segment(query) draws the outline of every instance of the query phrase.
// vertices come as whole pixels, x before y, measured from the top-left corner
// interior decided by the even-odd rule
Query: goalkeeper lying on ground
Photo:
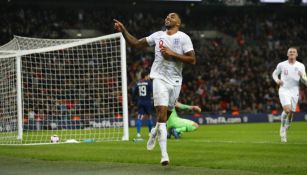
[[[175,108],[173,109],[171,114],[167,122],[168,136],[170,139],[172,134],[175,138],[175,139],[179,139],[180,135],[184,132],[188,132],[195,131],[199,126],[197,123],[191,120],[185,119],[179,117],[176,111],[176,108],[184,110],[192,110],[196,112],[201,112],[201,108],[198,106],[191,106],[176,102]]]

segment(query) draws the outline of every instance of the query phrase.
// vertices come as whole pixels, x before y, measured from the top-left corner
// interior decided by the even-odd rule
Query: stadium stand
[[[242,8],[238,7],[212,7],[187,5],[183,7],[174,8],[181,14],[184,24],[182,30],[191,34],[198,60],[197,67],[186,66],[184,73],[184,80],[180,97],[180,101],[184,103],[201,106],[203,111],[215,113],[257,113],[264,112],[269,113],[281,111],[275,84],[270,76],[277,63],[286,59],[286,51],[289,46],[295,46],[299,48],[299,60],[306,64],[307,58],[307,24],[305,20],[307,16],[305,7],[283,6],[269,9],[264,6],[254,6]],[[70,38],[65,29],[95,29],[104,34],[114,33],[112,22],[113,18],[120,18],[125,24],[129,31],[139,37],[146,36],[157,30],[151,26],[163,26],[163,17],[171,10],[163,7],[159,13],[152,8],[134,5],[119,9],[101,6],[93,9],[81,8],[71,8],[64,10],[60,7],[55,6],[51,8],[32,6],[21,6],[5,5],[0,7],[2,14],[0,18],[0,43],[3,44],[7,42],[15,35],[43,38]],[[131,90],[135,83],[140,77],[141,72],[150,68],[153,58],[152,49],[141,52],[132,49],[128,47],[127,51],[129,96],[131,97]],[[306,88],[302,86],[300,96],[300,105],[298,110],[307,110],[307,103]],[[195,33],[195,31],[214,31],[222,34],[210,37]],[[136,107],[131,98],[129,104],[129,113],[133,116],[136,112]],[[47,113],[48,103],[33,109],[38,109],[46,115],[52,115]],[[57,99],[56,107],[61,108],[63,97],[45,97]],[[69,109],[67,102],[64,110],[73,113],[73,107]],[[226,43],[225,35],[232,40],[235,44]],[[64,99],[74,100],[73,97],[65,97]],[[94,102],[82,102],[94,105]]]

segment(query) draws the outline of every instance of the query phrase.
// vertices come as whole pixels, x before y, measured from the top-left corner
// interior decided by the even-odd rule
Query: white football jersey
[[[299,89],[299,85],[300,77],[298,72],[300,71],[301,72],[304,74],[305,74],[305,66],[301,62],[297,61],[293,64],[289,64],[288,60],[281,62],[277,65],[275,72],[282,77],[279,78],[283,81],[283,85],[281,87],[280,85],[280,90],[289,90],[293,92],[294,93],[298,93]]]
[[[158,31],[145,38],[150,47],[155,45],[155,59],[151,68],[150,77],[154,79],[154,78],[161,79],[173,85],[181,85],[182,81],[182,75],[183,63],[175,59],[164,59],[162,54],[160,51],[160,47],[162,46],[170,48],[173,51],[177,53],[182,55],[190,51],[194,50],[192,42],[188,35],[180,31],[172,35],[168,35],[165,31]]]

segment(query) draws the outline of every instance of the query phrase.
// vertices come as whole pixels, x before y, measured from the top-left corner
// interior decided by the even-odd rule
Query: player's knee
[[[158,122],[160,122],[165,123],[167,120],[167,107],[165,106],[157,106],[156,109],[157,116],[158,120],[157,118]]]
[[[287,107],[286,108],[285,106],[284,111],[287,115],[291,114],[291,109]]]

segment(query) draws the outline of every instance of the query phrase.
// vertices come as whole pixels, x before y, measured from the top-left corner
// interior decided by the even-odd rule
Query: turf
[[[91,143],[69,144],[45,145],[35,146],[0,146],[0,166],[1,174],[72,174],[76,175],[81,174],[131,174],[135,175],[142,174],[146,175],[157,174],[206,174],[227,175],[231,174],[248,175],[248,174],[255,175],[265,174],[269,175],[278,174],[305,175],[307,171],[307,122],[294,122],[288,133],[288,143],[284,144],[280,143],[279,134],[279,123],[215,125],[203,125],[198,131],[191,133],[185,133],[180,140],[168,139],[168,150],[171,161],[171,165],[165,168],[159,165],[160,157],[160,152],[158,146],[152,151],[146,151],[146,142],[113,142]],[[130,134],[134,135],[135,129],[131,127]],[[149,135],[146,132],[142,135]],[[145,128],[141,131],[147,131]]]
[[[35,131],[37,130],[29,131],[23,131],[23,138],[22,142],[19,140],[15,139],[17,136],[18,135],[17,131],[9,133],[5,132],[0,132],[0,138],[6,138],[6,140],[1,140],[0,144],[13,144],[14,143],[17,144],[30,144],[45,143],[49,143],[50,141],[50,137],[53,135],[57,135],[61,136],[61,141],[65,141],[72,138],[76,140],[81,141],[85,139],[91,139],[99,141],[112,140],[121,140],[123,133],[123,129],[121,128],[105,128],[103,129],[79,129],[57,130],[43,130]],[[12,143],[12,138],[16,140],[13,140],[14,142]]]

